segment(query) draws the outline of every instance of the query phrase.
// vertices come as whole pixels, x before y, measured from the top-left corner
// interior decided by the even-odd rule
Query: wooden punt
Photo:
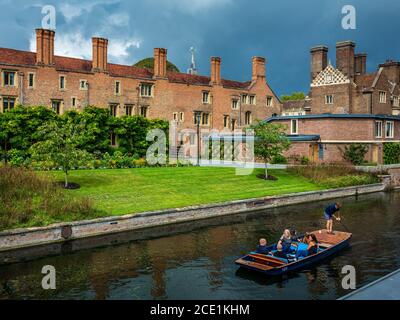
[[[280,275],[291,271],[298,270],[320,261],[340,251],[349,246],[352,235],[351,233],[336,231],[332,234],[328,234],[326,230],[318,230],[310,233],[314,233],[318,240],[319,248],[317,253],[303,258],[295,259],[292,255],[287,258],[289,259],[275,257],[270,254],[261,254],[253,252],[246,255],[236,260],[235,263],[241,267],[246,269],[263,273],[269,275]],[[272,251],[276,250],[276,244],[268,246],[268,250]],[[302,241],[299,237],[295,242]]]

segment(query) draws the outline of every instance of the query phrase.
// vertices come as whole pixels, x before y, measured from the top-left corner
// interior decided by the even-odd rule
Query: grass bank
[[[1,196],[4,203],[0,204],[0,229],[15,227],[42,226],[57,222],[77,220],[181,207],[260,197],[318,190],[378,182],[368,174],[354,174],[340,170],[333,176],[313,169],[291,170],[269,170],[270,174],[278,178],[277,181],[265,181],[255,176],[263,173],[263,169],[255,169],[252,174],[241,176],[235,174],[234,168],[201,167],[159,167],[154,168],[87,170],[70,171],[69,181],[80,184],[81,188],[76,190],[65,190],[55,186],[54,181],[63,181],[63,173],[58,171],[35,173],[28,171],[29,179],[22,179],[16,184],[12,181],[16,178],[0,179],[0,190],[8,190],[11,185],[12,192]],[[43,181],[43,186],[39,183],[31,182],[36,179]],[[13,219],[7,218],[11,211]]]

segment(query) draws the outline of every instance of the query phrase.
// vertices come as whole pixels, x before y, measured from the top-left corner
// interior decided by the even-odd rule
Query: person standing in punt
[[[340,211],[341,205],[340,203],[332,203],[325,207],[324,213],[324,217],[327,222],[326,225],[327,233],[330,234],[334,234],[333,229],[333,217],[336,221],[340,221],[341,220],[340,216],[336,217],[335,214],[335,213]]]

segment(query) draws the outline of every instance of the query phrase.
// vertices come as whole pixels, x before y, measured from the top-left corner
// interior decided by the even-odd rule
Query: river
[[[116,241],[111,239],[100,247],[95,248],[97,239],[86,240],[86,250],[66,250],[60,255],[44,257],[0,266],[0,299],[210,299],[336,299],[348,293],[341,285],[342,277],[341,270],[344,265],[354,265],[357,273],[357,287],[367,284],[395,270],[400,267],[400,192],[367,194],[338,200],[343,204],[342,215],[345,223],[354,235],[349,248],[313,267],[285,276],[272,278],[240,269],[234,264],[234,260],[254,248],[260,237],[266,237],[269,243],[276,242],[285,227],[294,227],[300,232],[317,230],[323,226],[322,211],[325,203],[317,202],[298,205],[166,227],[161,230],[134,231],[118,237],[118,244],[106,245]],[[44,265],[53,265],[57,270],[56,290],[43,290],[41,286],[42,277],[41,270]],[[340,224],[335,224],[338,230],[344,230]]]

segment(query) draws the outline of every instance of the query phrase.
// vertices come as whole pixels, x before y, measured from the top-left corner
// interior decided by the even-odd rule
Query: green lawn
[[[95,208],[101,210],[106,215],[117,215],[185,206],[214,203],[233,200],[284,194],[323,189],[324,187],[311,182],[305,178],[292,175],[283,170],[270,170],[270,174],[277,177],[278,181],[267,181],[257,178],[256,174],[262,173],[263,169],[257,169],[250,175],[241,176],[235,174],[235,168],[196,167],[145,168],[104,170],[83,170],[71,171],[68,181],[78,183],[82,186],[79,190],[68,190],[67,192],[79,197],[84,196],[93,199]],[[48,173],[61,181],[63,176],[61,172]]]

